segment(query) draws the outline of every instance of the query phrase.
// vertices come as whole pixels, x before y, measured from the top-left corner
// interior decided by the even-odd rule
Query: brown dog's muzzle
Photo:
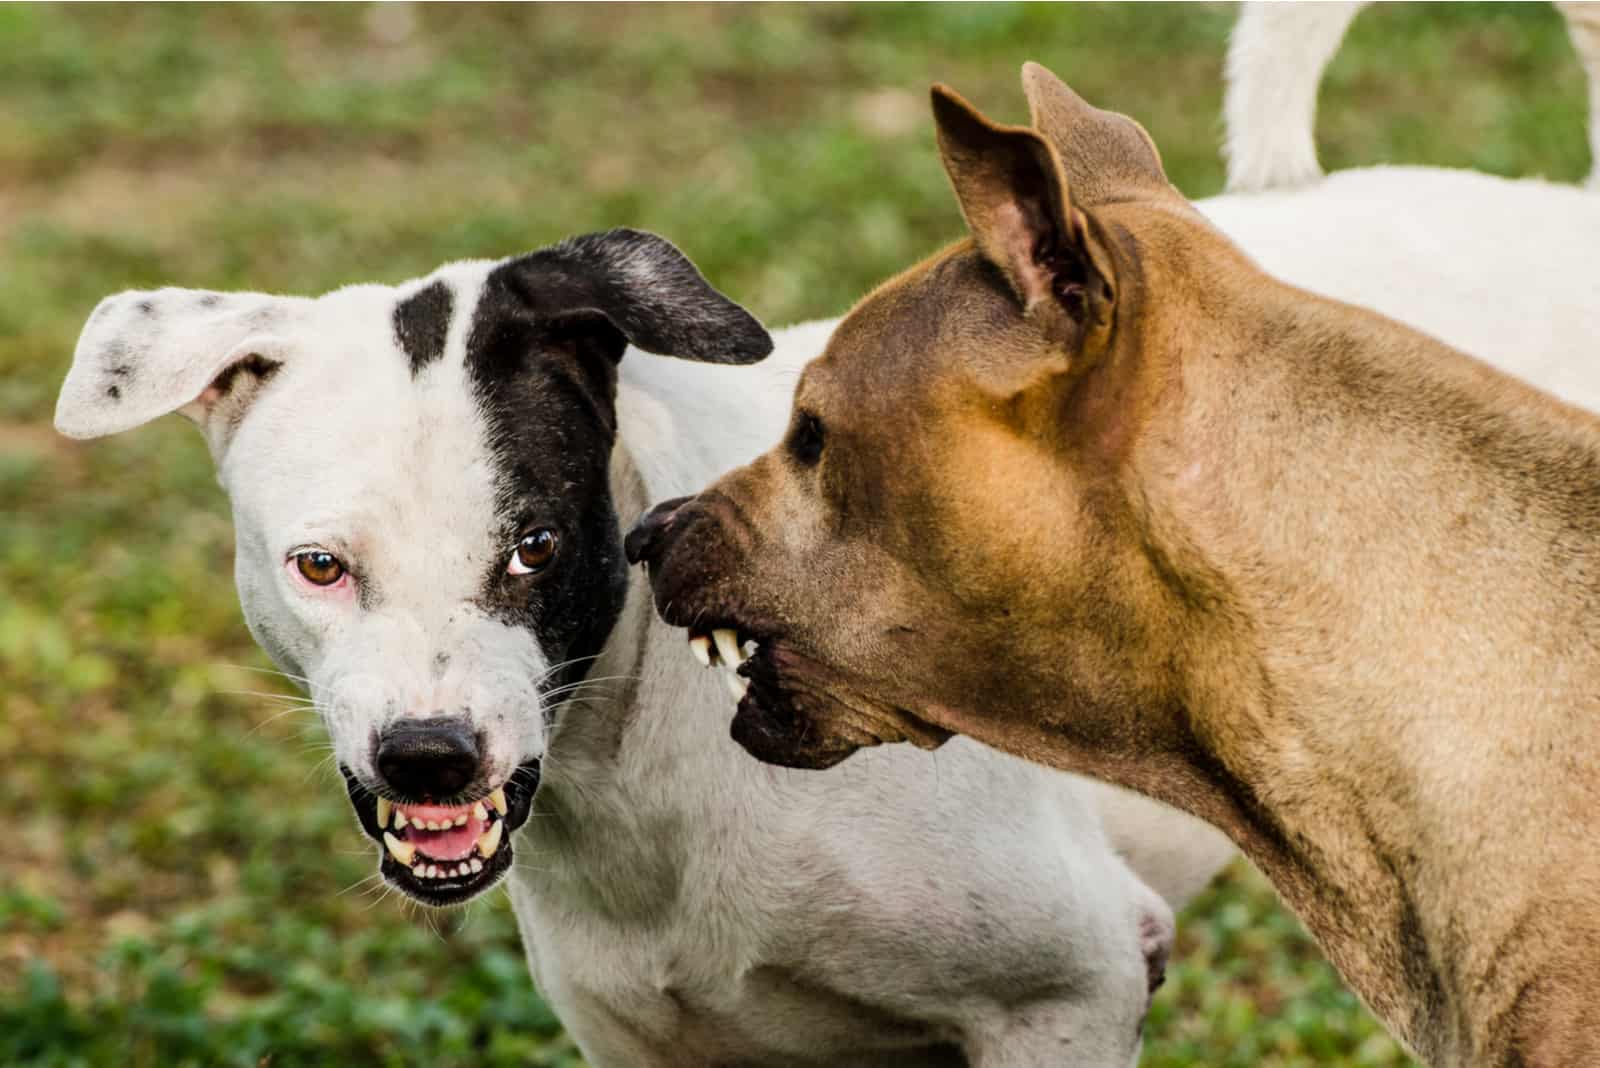
[[[753,641],[755,649],[736,671],[749,684],[732,721],[730,736],[753,756],[767,763],[799,769],[824,769],[843,761],[860,747],[881,741],[871,730],[827,714],[837,704],[829,694],[832,673],[791,646],[787,627],[760,604],[759,591],[743,588],[753,570],[749,556],[753,539],[732,503],[714,489],[697,497],[668,500],[649,510],[625,537],[624,548],[630,562],[647,566],[656,608],[668,624],[689,628],[691,638],[723,629],[734,631],[741,649]]]
[[[664,549],[668,530],[674,518],[682,506],[694,499],[691,495],[661,501],[642,515],[624,538],[624,548],[628,561],[633,564],[654,564]]]
[[[645,513],[624,538],[624,550],[629,563],[646,565],[658,611],[666,622],[679,627],[718,626],[733,622],[741,605],[727,602],[724,575],[726,557],[734,548],[712,506],[702,497],[677,497],[660,503]]]

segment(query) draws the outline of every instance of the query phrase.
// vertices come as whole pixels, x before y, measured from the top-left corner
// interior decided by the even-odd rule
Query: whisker
[[[326,757],[316,763],[310,770],[303,781],[308,782],[314,777],[327,771],[332,769],[331,765],[335,758],[335,754],[331,750],[330,745],[330,751]]]
[[[373,888],[367,885],[376,881],[381,882],[383,877],[380,873],[374,872],[337,892],[336,896],[343,896],[353,891],[360,889],[364,892],[369,892]]]
[[[367,906],[365,911],[369,911],[378,905],[386,901],[395,890],[391,885],[386,882],[381,886],[381,893]]]
[[[581,662],[597,660],[603,653],[598,653],[587,656],[571,658],[561,662],[546,669],[537,681],[541,684],[557,672],[565,668]]]
[[[289,707],[276,712],[254,726],[246,733],[245,737],[251,737],[268,726],[276,723],[283,718],[297,712],[308,711],[298,707]]]
[[[261,674],[282,677],[294,681],[309,684],[310,680],[305,676],[269,668],[264,668],[255,666],[229,662],[223,662],[225,666]]]
[[[591,685],[614,681],[640,681],[643,677],[636,674],[627,673],[614,675],[589,677],[569,683],[550,692],[558,692],[566,689]]]
[[[313,700],[302,695],[292,694],[285,694],[280,692],[243,689],[220,689],[211,691],[216,694],[232,696],[249,696],[271,701],[300,704],[310,706],[314,704]]]

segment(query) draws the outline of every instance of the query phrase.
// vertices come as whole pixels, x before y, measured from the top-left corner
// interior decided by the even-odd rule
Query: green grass
[[[545,8],[0,8],[0,578],[0,806],[10,828],[0,864],[0,1064],[168,1066],[221,1064],[574,1065],[578,1058],[530,986],[504,902],[430,918],[370,892],[371,851],[356,835],[314,722],[246,689],[280,694],[242,624],[232,587],[228,514],[198,434],[176,419],[92,445],[57,440],[48,419],[80,325],[99,297],[122,288],[167,284],[312,293],[352,281],[406,279],[451,258],[507,256],[576,232],[627,223],[669,234],[721,285],[773,323],[838,312],[872,284],[960,233],[924,114],[927,83],[945,79],[998,117],[1023,118],[1016,71],[1024,58],[1044,60],[1092,100],[1136,114],[1156,137],[1175,182],[1196,197],[1218,191],[1220,73],[1230,8],[985,6],[981,7]],[[1424,161],[1572,180],[1586,171],[1582,83],[1558,17],[1545,5],[1374,10],[1359,20],[1323,91],[1324,162]],[[1189,910],[1173,979],[1151,1017],[1147,1065],[1381,1065],[1405,1063],[1254,874],[1239,868]]]

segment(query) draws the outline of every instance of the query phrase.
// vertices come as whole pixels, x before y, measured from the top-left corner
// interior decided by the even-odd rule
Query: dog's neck
[[[1169,370],[1161,430],[1134,460],[1147,506],[1148,540],[1180,581],[1219,595],[1191,601],[1167,616],[1188,635],[1173,704],[1187,737],[1176,759],[1188,772],[1151,788],[1221,824],[1266,872],[1372,1007],[1426,1058],[1441,1063],[1500,1061],[1519,1040],[1499,1024],[1541,977],[1528,974],[1527,945],[1554,940],[1581,951],[1545,965],[1600,963],[1600,931],[1557,927],[1562,912],[1600,887],[1586,825],[1600,796],[1600,737],[1594,715],[1600,683],[1600,650],[1591,636],[1600,598],[1600,430],[1592,420],[1415,333],[1372,314],[1257,281],[1238,296],[1237,333],[1219,346],[1198,346]]]
[[[630,572],[627,602],[606,644],[586,676],[595,683],[559,714],[534,815],[523,831],[536,860],[515,875],[537,897],[594,911],[626,925],[655,922],[675,908],[692,841],[683,830],[690,822],[702,830],[710,816],[700,793],[745,790],[764,778],[762,766],[741,754],[727,762],[729,699],[720,678],[693,661],[682,633],[659,621],[651,607],[648,580],[641,568]],[[625,529],[654,500],[684,492],[711,479],[719,471],[716,444],[694,422],[683,419],[670,398],[624,381],[618,400],[622,433],[613,448],[609,470],[613,506]],[[738,810],[734,806],[711,806],[709,812]]]

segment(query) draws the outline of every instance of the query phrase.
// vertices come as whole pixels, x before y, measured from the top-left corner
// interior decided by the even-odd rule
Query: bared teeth
[[[377,823],[380,829],[386,828],[389,822],[389,818],[392,808],[392,803],[387,799],[380,797],[377,801],[376,811],[377,815]]]
[[[394,814],[394,825],[396,830],[403,830],[408,824],[407,818],[403,810],[396,810]]]
[[[477,841],[476,845],[481,856],[485,859],[491,858],[495,853],[500,845],[504,824],[500,821],[496,821],[489,828]]]
[[[748,690],[749,682],[744,677],[734,674],[731,670],[724,673],[724,681],[732,697],[737,701],[742,700]]]
[[[427,865],[419,861],[412,868],[412,874],[419,879],[426,877],[427,871]]]
[[[488,795],[489,804],[502,816],[507,815],[508,811],[507,801],[503,787],[498,787]]]
[[[710,667],[713,662],[710,639],[704,635],[691,635],[688,642],[691,653],[695,660],[703,667]]]
[[[399,840],[392,833],[385,831],[383,835],[384,844],[391,856],[402,866],[410,867],[415,859],[415,847]]]
[[[481,821],[487,821],[488,817],[488,812],[482,800],[474,803],[472,810],[472,816]]]
[[[472,858],[470,861],[470,871],[473,873],[478,873],[482,871],[484,867],[483,862],[477,858]]]
[[[461,813],[456,816],[454,823],[455,826],[464,826],[467,822],[469,817],[467,813]]]
[[[745,658],[740,646],[736,632],[728,628],[720,628],[712,631],[712,638],[722,663],[731,670],[738,668]]]

